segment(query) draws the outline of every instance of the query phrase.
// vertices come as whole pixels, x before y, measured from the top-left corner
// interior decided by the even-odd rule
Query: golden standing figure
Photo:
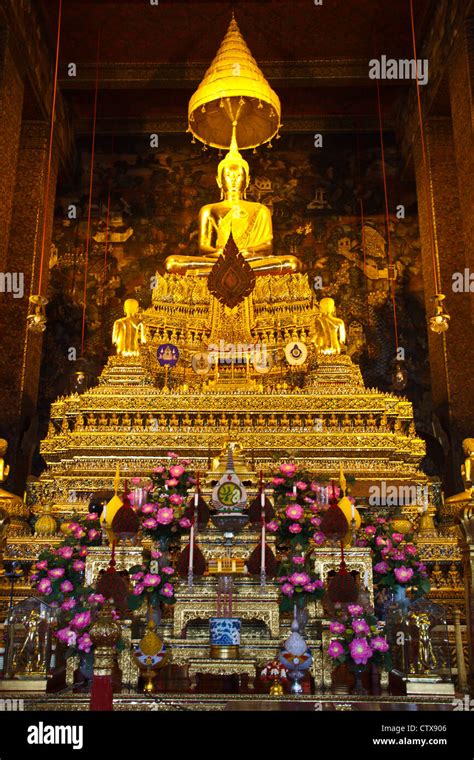
[[[14,663],[15,673],[18,675],[28,675],[41,674],[45,672],[45,668],[43,646],[45,639],[41,631],[41,618],[39,614],[36,610],[32,610],[27,621],[27,631],[25,637],[16,657]]]
[[[316,336],[314,340],[318,354],[323,355],[339,355],[346,340],[346,331],[344,321],[336,316],[336,309],[334,299],[326,297],[321,299],[319,306],[319,313],[316,319]]]
[[[411,623],[418,629],[417,654],[417,661],[411,664],[410,672],[425,675],[432,673],[437,665],[437,661],[430,636],[431,621],[429,615],[423,612],[412,612],[409,617]]]
[[[115,321],[113,328],[112,341],[116,348],[116,354],[125,357],[139,357],[139,345],[146,343],[144,328],[142,321],[138,319],[137,315],[139,308],[139,304],[137,300],[133,299],[127,299],[124,303],[124,317]]]

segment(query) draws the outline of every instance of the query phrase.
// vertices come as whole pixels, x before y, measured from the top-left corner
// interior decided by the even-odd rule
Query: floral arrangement
[[[91,653],[92,642],[88,633],[94,613],[105,603],[105,597],[96,593],[92,587],[84,585],[85,560],[90,546],[100,545],[102,537],[98,515],[92,513],[83,518],[71,521],[67,526],[67,530],[64,540],[58,548],[47,550],[41,553],[34,567],[34,572],[31,577],[35,590],[44,597],[44,601],[59,610],[62,627],[55,634],[59,641],[67,645],[66,657],[79,653]]]
[[[330,622],[330,632],[333,636],[327,650],[329,656],[338,664],[347,663],[352,670],[361,670],[366,668],[370,662],[389,671],[392,666],[388,643],[381,633],[381,624],[373,614],[364,610],[363,606],[356,604],[347,605],[347,610],[339,609],[337,619]]]
[[[381,517],[376,517],[372,522],[362,527],[357,540],[357,546],[370,546],[373,560],[374,582],[378,588],[388,588],[393,589],[399,586],[412,589],[417,597],[429,592],[430,586],[426,566],[420,561],[417,547],[413,544],[411,534],[405,535],[392,530],[388,519]]]
[[[148,501],[136,509],[141,517],[142,531],[155,541],[160,542],[167,546],[172,540],[176,541],[184,531],[190,528],[191,522],[185,514],[186,500],[191,489],[196,482],[186,469],[190,463],[189,459],[180,460],[175,453],[169,451],[170,465],[159,464],[152,470],[151,483],[148,487]]]
[[[158,550],[152,550],[149,560],[141,565],[134,566],[130,570],[130,577],[133,583],[133,590],[128,600],[128,605],[131,610],[138,610],[146,601],[149,607],[157,607],[160,603],[169,604],[175,604],[174,588],[169,578],[176,572],[173,567],[165,565],[160,567],[159,560],[163,555]]]
[[[302,556],[292,556],[291,560],[287,560],[281,563],[276,581],[280,585],[280,589],[282,596],[280,604],[280,608],[282,612],[290,612],[296,604],[301,610],[309,600],[316,600],[321,599],[324,594],[324,583],[315,575],[311,572],[309,559]]]

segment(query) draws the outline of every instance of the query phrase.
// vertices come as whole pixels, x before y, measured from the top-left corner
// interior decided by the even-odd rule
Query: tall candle
[[[295,483],[293,486],[293,496],[296,497],[297,493],[297,487]]]

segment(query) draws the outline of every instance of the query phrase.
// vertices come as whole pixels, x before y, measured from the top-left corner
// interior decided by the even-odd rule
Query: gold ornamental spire
[[[188,110],[189,129],[196,138],[208,145],[219,148],[229,149],[233,136],[239,149],[254,148],[270,140],[279,131],[281,108],[279,98],[272,89],[259,68],[239,30],[236,20],[233,16],[226,34],[215,57],[198,88],[190,100]]]

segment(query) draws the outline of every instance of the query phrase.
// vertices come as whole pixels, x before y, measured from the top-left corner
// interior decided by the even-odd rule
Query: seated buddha
[[[245,199],[250,179],[249,165],[239,152],[234,138],[230,150],[218,166],[216,181],[221,193],[221,201],[203,206],[199,214],[199,256],[171,255],[165,260],[166,272],[183,275],[187,273],[202,276],[207,276],[222,253],[231,233],[239,250],[256,274],[283,274],[301,271],[302,265],[298,258],[290,255],[280,256],[272,256],[273,229],[270,210],[263,204]]]

